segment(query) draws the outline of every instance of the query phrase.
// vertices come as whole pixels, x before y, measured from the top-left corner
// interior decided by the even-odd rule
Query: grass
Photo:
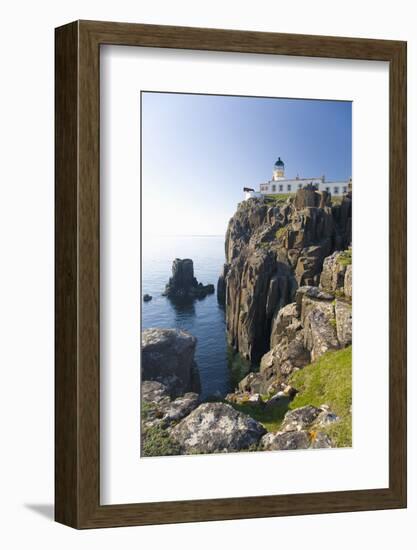
[[[342,266],[347,266],[352,264],[352,250],[351,248],[341,252],[341,253],[338,258],[338,263]]]
[[[267,202],[271,202],[281,204],[286,202],[290,197],[294,197],[296,193],[280,193],[278,194],[269,194],[265,195],[265,199]]]
[[[290,379],[289,383],[300,391],[290,405],[290,410],[307,405],[319,406],[323,404],[328,404],[332,411],[340,417],[339,421],[323,429],[329,436],[336,447],[347,447],[352,445],[352,421],[350,408],[352,400],[352,371],[351,367],[352,355],[352,350],[351,346],[342,350],[327,352],[314,363],[293,374]]]
[[[281,227],[276,231],[276,235],[275,235],[277,240],[284,236],[285,235],[287,231],[287,227]]]
[[[288,410],[289,400],[284,399],[278,404],[268,407],[261,405],[249,403],[247,404],[231,404],[235,409],[250,416],[262,424],[268,432],[274,432],[278,431],[280,427],[285,414]]]
[[[180,454],[180,450],[178,446],[170,437],[167,431],[159,425],[156,426],[144,428],[142,434],[142,452],[143,456],[167,456]]]
[[[147,457],[158,456],[163,456],[178,455],[180,452],[179,446],[171,439],[166,429],[162,428],[159,424],[151,427],[143,427],[142,432],[142,455]],[[142,414],[144,421],[148,418],[151,412],[154,412],[156,406],[142,401]]]

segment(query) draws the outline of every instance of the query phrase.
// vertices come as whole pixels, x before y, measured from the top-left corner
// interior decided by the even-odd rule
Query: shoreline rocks
[[[142,332],[142,363],[141,367],[142,373],[142,381],[157,381],[164,385],[171,397],[177,397],[188,392],[200,393],[201,387],[199,372],[194,358],[196,343],[196,338],[185,331],[177,329],[148,328]]]

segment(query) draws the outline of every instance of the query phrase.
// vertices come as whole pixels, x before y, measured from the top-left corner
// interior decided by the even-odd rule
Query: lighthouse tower
[[[273,169],[273,173],[272,180],[275,181],[285,179],[284,169],[285,167],[284,163],[281,159],[280,156],[277,161],[275,163]]]

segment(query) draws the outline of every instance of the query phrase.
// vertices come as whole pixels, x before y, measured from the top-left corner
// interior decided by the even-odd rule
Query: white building
[[[245,191],[245,199],[261,195],[272,194],[284,194],[293,193],[307,185],[312,184],[320,191],[327,191],[333,196],[341,196],[347,193],[351,188],[351,180],[345,181],[326,181],[325,176],[318,177],[304,178],[297,177],[293,179],[289,179],[285,177],[285,166],[283,161],[279,157],[274,166],[271,180],[260,184],[259,193],[252,190]]]

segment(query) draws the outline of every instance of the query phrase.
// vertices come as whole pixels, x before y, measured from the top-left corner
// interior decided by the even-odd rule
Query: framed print
[[[398,508],[406,507],[406,43],[393,41],[85,21],[76,21],[56,30],[56,520],[75,529]]]

